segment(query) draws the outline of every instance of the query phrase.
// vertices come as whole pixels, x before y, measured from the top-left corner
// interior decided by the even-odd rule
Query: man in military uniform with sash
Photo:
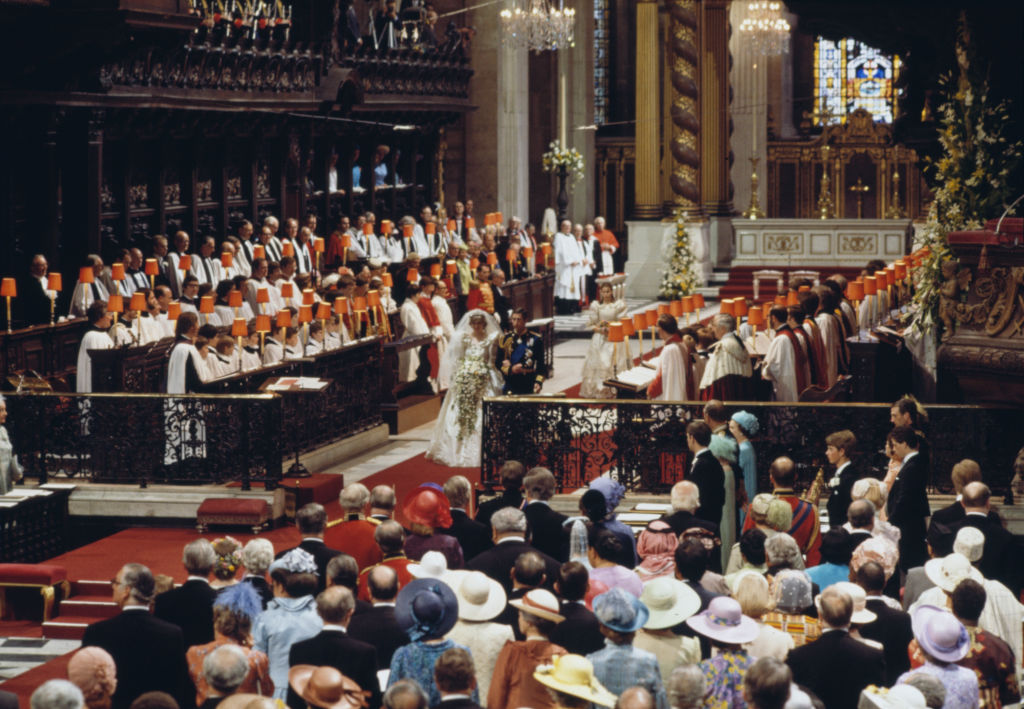
[[[539,393],[547,371],[543,338],[536,332],[528,330],[526,326],[526,310],[518,307],[511,316],[512,331],[501,338],[499,346],[503,356],[500,370],[505,378],[504,393],[519,395]]]

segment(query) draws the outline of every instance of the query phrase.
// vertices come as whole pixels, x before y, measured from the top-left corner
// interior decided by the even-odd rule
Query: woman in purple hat
[[[897,681],[898,685],[914,674],[925,673],[938,678],[946,689],[946,699],[942,709],[974,709],[980,705],[978,678],[974,672],[956,664],[968,654],[970,642],[967,630],[952,613],[932,605],[921,605],[911,615],[914,640],[911,644],[912,660],[923,663],[920,667],[903,674]]]
[[[708,638],[713,649],[717,650],[710,659],[701,661],[700,666],[704,673],[706,689],[705,706],[727,706],[733,709],[746,709],[747,705],[744,696],[744,682],[746,671],[755,661],[742,646],[758,638],[760,630],[756,621],[743,615],[739,604],[734,598],[720,596],[713,599],[705,611],[686,620],[687,625],[702,636]]]

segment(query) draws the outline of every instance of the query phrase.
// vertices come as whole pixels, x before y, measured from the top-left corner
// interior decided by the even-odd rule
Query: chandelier
[[[748,15],[742,22],[738,31],[747,37],[751,47],[755,54],[766,56],[775,56],[789,52],[789,42],[790,24],[782,15],[784,5],[780,2],[773,2],[765,0],[748,3]]]
[[[546,0],[512,0],[513,10],[504,10],[500,13],[504,45],[514,48],[531,50],[537,52],[566,48],[574,46],[574,32],[575,10],[570,8],[564,8],[564,0],[559,0],[559,8],[555,8]]]

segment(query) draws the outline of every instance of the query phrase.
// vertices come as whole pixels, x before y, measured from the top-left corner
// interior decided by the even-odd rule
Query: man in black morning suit
[[[435,709],[480,709],[480,705],[472,700],[472,691],[476,687],[475,668],[471,655],[466,650],[456,646],[446,651],[440,656],[435,664],[434,673],[434,679],[441,696],[441,701],[435,705]]]
[[[930,512],[926,491],[928,476],[927,462],[919,452],[920,438],[910,426],[898,426],[889,431],[888,444],[895,458],[901,461],[901,466],[888,495],[886,506],[889,522],[899,528],[901,532],[899,543],[899,566],[904,571],[923,564],[928,557],[925,541],[925,519]]]
[[[901,675],[910,669],[910,661],[907,648],[913,637],[911,618],[907,612],[895,609],[888,605],[883,595],[885,580],[883,567],[876,562],[870,561],[863,564],[856,572],[856,583],[864,589],[867,597],[866,608],[877,615],[876,621],[860,626],[860,632],[863,637],[882,643],[885,660],[885,686],[892,686]]]
[[[296,526],[302,538],[298,547],[313,556],[318,569],[318,592],[323,590],[326,586],[326,567],[330,559],[343,552],[327,547],[323,540],[324,533],[327,525],[327,515],[323,506],[317,503],[308,503],[298,510],[296,514]],[[295,547],[280,551],[276,554],[275,559],[281,558]]]
[[[548,502],[556,492],[557,483],[552,472],[546,468],[537,467],[530,470],[523,482],[524,490],[527,502],[524,511],[527,520],[529,539],[532,546],[560,562],[567,562],[569,555],[569,534],[565,524],[568,518],[552,509]]]
[[[141,564],[125,564],[112,582],[113,599],[122,609],[116,616],[94,623],[87,628],[82,639],[82,646],[95,646],[106,650],[113,658],[117,671],[117,687],[112,699],[112,709],[128,709],[137,696],[150,691],[163,691],[174,697],[182,709],[195,707],[195,691],[189,676],[185,659],[185,649],[181,629],[150,614],[149,609],[155,590],[155,581],[149,569]]]
[[[861,691],[870,684],[882,686],[885,679],[885,664],[883,652],[849,636],[848,630],[853,610],[853,601],[849,595],[836,587],[827,587],[818,598],[818,607],[823,629],[822,635],[815,641],[789,651],[787,662],[793,673],[793,681],[811,690],[822,700],[827,709],[856,709]]]
[[[465,566],[469,570],[482,572],[489,577],[501,583],[507,594],[511,593],[513,586],[511,572],[518,557],[525,552],[534,551],[539,554],[545,565],[545,576],[544,587],[550,589],[557,577],[560,566],[557,561],[526,543],[525,538],[527,524],[525,514],[520,510],[513,508],[503,508],[494,514],[491,520],[495,547],[477,556]]]
[[[500,496],[484,502],[479,505],[475,519],[488,527],[488,536],[490,532],[490,524],[491,516],[500,509],[507,507],[521,508],[524,501],[522,490],[522,483],[527,471],[521,462],[509,460],[504,463],[499,471],[499,478],[504,491]]]
[[[604,636],[600,629],[600,624],[593,612],[586,607],[584,599],[588,586],[589,575],[586,568],[580,562],[572,561],[562,564],[555,588],[561,600],[560,611],[565,620],[557,624],[551,634],[550,640],[573,654],[586,655],[604,648]]]
[[[211,587],[208,580],[214,566],[216,555],[210,542],[205,539],[198,539],[185,545],[182,561],[188,575],[185,583],[156,597],[152,611],[155,617],[178,626],[182,631],[185,648],[210,642],[214,639],[213,624],[213,603],[217,596],[217,591]]]
[[[696,516],[716,525],[720,525],[725,499],[724,472],[721,465],[708,448],[711,438],[711,428],[703,421],[692,421],[686,428],[687,443],[690,450],[694,455],[690,470],[686,478],[698,486],[700,498],[700,506],[696,511]]]
[[[467,512],[472,493],[471,484],[466,477],[460,475],[450,476],[444,484],[443,490],[450,504],[452,523],[450,527],[436,530],[442,533],[455,537],[462,548],[464,561],[467,562],[492,546],[489,526],[470,518]]]
[[[954,537],[959,530],[967,526],[974,527],[983,533],[985,539],[981,559],[977,566],[985,578],[998,580],[1009,588],[1017,597],[1020,592],[1020,564],[1015,561],[1021,559],[1021,551],[1017,546],[1012,533],[1004,527],[1001,519],[990,507],[991,491],[983,482],[972,482],[965,486],[961,502],[965,510],[965,518],[953,526],[952,533]]]
[[[377,670],[389,669],[392,657],[397,648],[409,643],[409,637],[399,625],[395,617],[395,601],[399,588],[397,573],[393,568],[381,564],[371,569],[368,575],[368,587],[373,604],[372,609],[354,617],[348,626],[349,637],[376,647]]]
[[[313,637],[293,644],[289,652],[289,667],[299,665],[332,666],[354,681],[363,689],[370,692],[369,707],[375,709],[381,705],[381,695],[376,673],[377,669],[376,651],[374,646],[350,637],[347,630],[355,607],[355,598],[350,590],[341,586],[334,586],[317,595],[317,610],[324,624],[320,633]],[[291,709],[305,709],[306,703],[289,685],[287,702]]]

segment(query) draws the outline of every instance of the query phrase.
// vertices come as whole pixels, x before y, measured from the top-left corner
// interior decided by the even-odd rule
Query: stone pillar
[[[674,127],[671,151],[674,163],[670,184],[675,197],[673,204],[691,218],[700,218],[702,214],[700,189],[701,145],[698,139],[701,130],[700,119],[699,29],[700,11],[696,0],[668,0],[670,19],[670,36],[668,62],[673,90],[671,114]],[[638,136],[640,114],[638,106]]]
[[[498,210],[499,194],[499,176],[504,166],[499,164],[500,159],[499,144],[503,142],[499,106],[501,94],[499,83],[502,77],[501,64],[503,54],[499,14],[501,7],[488,7],[466,13],[466,24],[475,27],[477,31],[472,41],[472,67],[475,73],[470,83],[470,102],[478,108],[466,114],[465,122],[466,132],[465,174],[466,194],[449,194],[449,203],[467,198],[474,200],[478,223],[482,223],[482,214]]]
[[[517,216],[525,222],[529,220],[529,171],[523,163],[529,140],[529,88],[528,55],[526,49],[515,49],[500,45],[497,49],[498,66],[497,99],[497,210],[508,216]]]
[[[659,191],[659,126],[658,47],[658,6],[655,0],[637,0],[636,77],[636,148],[634,216],[639,219],[658,219],[661,215]]]
[[[574,46],[557,50],[559,74],[556,78],[554,100],[557,106],[560,97],[559,78],[565,76],[565,143],[580,152],[584,159],[584,169],[583,178],[577,181],[569,193],[568,216],[575,222],[584,223],[594,217],[597,168],[595,157],[595,131],[578,129],[593,124],[594,86],[594,60],[593,53],[594,19],[591,3],[576,4],[574,35]],[[557,134],[550,138],[561,140],[561,115],[556,117]]]

